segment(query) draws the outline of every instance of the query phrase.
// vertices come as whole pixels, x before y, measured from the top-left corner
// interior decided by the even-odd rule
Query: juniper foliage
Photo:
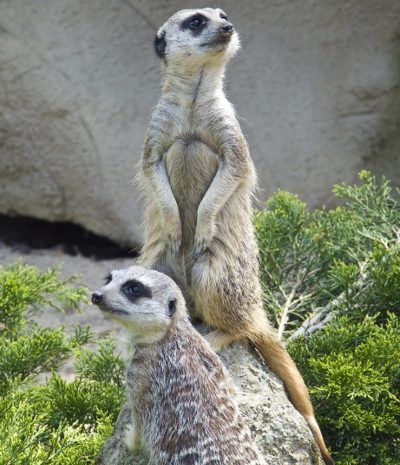
[[[400,295],[392,290],[400,278],[398,263],[400,240],[400,200],[392,194],[390,184],[384,177],[379,184],[370,173],[365,171],[360,174],[362,182],[360,186],[339,185],[334,187],[334,193],[347,203],[333,210],[320,210],[308,211],[306,205],[293,194],[279,191],[267,202],[267,209],[256,213],[254,222],[260,250],[261,273],[265,304],[282,337],[289,337],[302,321],[310,320],[321,312],[346,310],[342,307],[362,308],[361,315],[365,314],[365,305],[369,312],[380,311],[384,306],[386,311],[399,311]]]
[[[32,315],[49,307],[61,309],[66,306],[77,309],[85,299],[85,290],[76,288],[74,278],[62,281],[57,270],[50,270],[44,273],[33,267],[18,263],[7,268],[0,268],[0,453],[0,463],[11,465],[80,465],[93,464],[105,439],[111,435],[112,429],[124,398],[122,383],[123,364],[121,359],[114,354],[115,344],[109,339],[100,340],[99,348],[91,351],[83,346],[92,339],[88,328],[77,328],[69,335],[61,328],[55,329],[41,328],[32,321]],[[74,381],[68,383],[57,374],[57,369],[71,356],[76,357],[78,375]],[[46,382],[38,383],[38,375],[47,376]]]
[[[323,209],[310,212],[304,203],[295,196],[286,192],[279,191],[268,201],[266,210],[257,212],[254,219],[260,250],[261,274],[266,307],[281,339],[289,339],[288,349],[299,367],[309,388],[319,422],[338,465],[400,465],[400,457],[400,204],[398,192],[393,192],[389,182],[384,178],[378,182],[370,173],[365,171],[360,173],[361,185],[336,185],[333,192],[343,201],[341,206],[329,211]]]

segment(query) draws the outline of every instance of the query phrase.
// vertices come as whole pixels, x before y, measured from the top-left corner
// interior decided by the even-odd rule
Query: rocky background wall
[[[146,0],[0,0],[0,213],[31,216],[56,221],[71,221],[125,245],[135,246],[141,239],[142,202],[132,181],[150,114],[159,94],[160,64],[151,47],[155,31],[175,10],[190,6],[208,6],[197,2]],[[236,108],[258,170],[263,199],[280,187],[297,193],[311,205],[329,204],[332,183],[355,180],[359,169],[368,168],[379,174],[384,174],[399,184],[400,174],[400,2],[396,0],[334,0],[255,0],[244,2],[222,0],[217,3],[225,9],[241,35],[243,49],[230,65],[227,74],[227,91]]]

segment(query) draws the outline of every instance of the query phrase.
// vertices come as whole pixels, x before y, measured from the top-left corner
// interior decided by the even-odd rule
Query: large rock
[[[294,408],[287,398],[281,381],[264,366],[258,354],[248,348],[246,344],[240,343],[226,349],[222,352],[221,357],[232,376],[239,390],[239,402],[242,414],[251,430],[253,437],[263,454],[268,465],[323,465],[318,449],[306,424],[302,417]],[[117,432],[105,443],[97,465],[148,465],[145,457],[133,456],[117,438],[122,436]],[[126,424],[130,415],[129,408],[126,404],[121,412],[116,428],[121,424]]]
[[[1,186],[0,212],[78,223],[93,231],[125,244],[135,245],[141,238],[142,203],[132,181],[152,106],[157,102],[160,75],[159,62],[152,50],[153,33],[173,11],[199,2],[149,0],[2,0],[0,4],[0,179]],[[226,0],[222,4],[242,36],[243,50],[231,64],[228,73],[228,93],[236,107],[258,170],[263,198],[279,187],[295,192],[312,205],[329,202],[332,183],[352,180],[361,168],[372,168],[378,173],[385,173],[398,183],[400,178],[400,31],[398,23],[400,4],[399,0],[322,2],[315,0],[288,0],[241,2]]]

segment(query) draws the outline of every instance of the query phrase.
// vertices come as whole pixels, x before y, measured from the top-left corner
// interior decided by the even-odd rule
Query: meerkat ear
[[[163,32],[158,32],[155,38],[154,42],[155,50],[157,54],[160,58],[165,58],[166,41],[165,38],[165,31],[161,31]]]
[[[176,311],[176,299],[172,299],[169,301],[168,308],[168,313],[169,317],[172,317]]]

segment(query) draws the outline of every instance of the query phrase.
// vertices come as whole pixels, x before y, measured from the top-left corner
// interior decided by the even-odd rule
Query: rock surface
[[[221,354],[221,358],[231,374],[239,391],[239,402],[242,414],[252,433],[253,438],[264,456],[267,465],[323,465],[322,459],[305,422],[289,401],[286,395],[281,381],[264,366],[258,354],[242,343],[238,343],[226,349]],[[117,438],[122,436],[118,431],[119,422],[117,420],[116,433],[105,443],[97,465],[143,465],[147,463],[145,457],[131,454]],[[121,423],[125,424],[130,415],[129,408],[126,404],[120,414]]]
[[[1,185],[0,212],[78,223],[90,230],[124,244],[135,245],[141,240],[142,203],[132,182],[152,107],[157,102],[160,75],[159,62],[152,49],[154,32],[173,12],[184,7],[199,5],[197,1],[125,0],[4,0],[0,2],[0,181]],[[400,177],[400,26],[400,4],[399,0],[322,2],[315,0],[286,0],[242,2],[223,0],[219,3],[227,12],[241,34],[243,49],[230,65],[227,75],[227,91],[236,108],[258,170],[263,199],[280,187],[297,193],[311,205],[330,202],[331,185],[336,182],[351,182],[362,167],[386,174],[398,185]]]

